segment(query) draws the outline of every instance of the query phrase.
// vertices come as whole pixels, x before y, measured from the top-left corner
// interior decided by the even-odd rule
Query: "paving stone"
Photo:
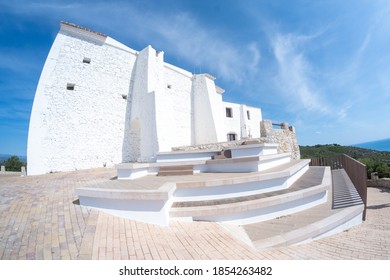
[[[78,199],[73,190],[80,187],[102,183],[115,176],[115,170],[105,168],[27,177],[0,177],[0,259],[160,259],[164,260],[173,259],[326,259],[390,259],[390,238],[388,238],[390,227],[390,191],[379,188],[368,188],[368,199],[367,220],[362,224],[339,234],[306,244],[285,247],[257,250],[237,239],[218,223],[202,222],[172,222],[169,227],[162,227],[129,220],[86,208],[74,203]]]

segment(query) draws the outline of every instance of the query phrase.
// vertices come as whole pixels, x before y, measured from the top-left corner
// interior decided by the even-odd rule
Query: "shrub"
[[[8,171],[21,171],[21,167],[24,166],[26,166],[26,163],[20,160],[18,156],[13,156],[4,161],[1,165],[4,165],[7,172]]]

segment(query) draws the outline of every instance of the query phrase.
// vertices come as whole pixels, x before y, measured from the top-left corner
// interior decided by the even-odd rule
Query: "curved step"
[[[174,196],[175,202],[186,201],[201,201],[228,198],[233,198],[264,193],[279,190],[286,189],[292,185],[297,180],[309,169],[308,165],[311,160],[297,160],[260,172],[256,172],[244,174],[237,174],[227,173],[224,177],[222,172],[216,179],[206,179],[187,181],[177,181]]]
[[[253,224],[244,226],[245,231],[255,248],[260,249],[271,247],[286,246],[318,239],[347,229],[362,222],[362,213],[364,209],[364,205],[357,205],[346,208],[330,211],[323,206],[314,207],[303,212],[289,216],[283,217],[258,224]]]
[[[229,230],[240,233],[240,237],[251,244],[258,249],[297,244],[322,238],[348,229],[354,226],[362,223],[362,217],[365,204],[354,202],[344,207],[333,207],[334,203],[334,199],[338,197],[337,193],[344,191],[347,185],[349,190],[352,194],[356,191],[349,178],[346,174],[344,170],[332,170],[332,178],[333,187],[331,190],[332,194],[326,203],[319,205],[292,215],[288,215],[262,222],[243,226],[235,229],[229,228]]]
[[[273,218],[288,213],[290,214],[313,206],[326,201],[328,191],[331,185],[330,169],[323,167],[311,167],[305,174],[294,183],[291,187],[287,189],[260,194],[220,199],[214,199],[203,201],[189,201],[175,202],[170,211],[170,217],[173,218],[185,217],[194,220],[201,220],[225,222],[240,224],[245,224]]]
[[[206,161],[206,166],[205,168],[206,172],[218,173],[221,172],[233,173],[238,172],[257,172],[266,170],[287,163],[291,161],[291,153],[279,153],[281,154],[276,154],[249,156],[236,157],[228,158],[218,158]]]

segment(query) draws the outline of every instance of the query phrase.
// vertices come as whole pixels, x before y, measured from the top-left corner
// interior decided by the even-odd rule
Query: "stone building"
[[[185,70],[164,62],[164,53],[149,46],[138,52],[103,34],[69,23],[61,22],[61,28],[53,44],[43,68],[35,96],[30,122],[28,141],[28,174],[33,175],[54,172],[108,166],[123,162],[153,162],[158,152],[170,151],[174,147],[233,141],[249,138],[260,138],[261,109],[241,104],[229,103],[222,100],[224,90],[215,84],[215,78],[208,74],[193,74]]]
[[[261,109],[245,105],[225,102],[222,98],[224,90],[215,84],[215,78],[208,74],[194,74],[164,62],[164,53],[149,46],[138,52],[102,34],[71,24],[63,22],[45,63],[37,89],[32,110],[28,140],[28,175],[115,165],[118,178],[74,189],[81,205],[134,220],[168,227],[171,221],[202,221],[217,222],[235,237],[257,249],[309,242],[350,228],[361,223],[365,216],[366,195],[362,198],[344,169],[335,170],[322,166],[310,166],[310,159],[301,159],[294,128],[285,123],[275,124],[268,120],[262,120]]]

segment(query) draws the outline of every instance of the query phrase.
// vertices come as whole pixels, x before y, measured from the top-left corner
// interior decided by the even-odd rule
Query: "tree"
[[[382,162],[380,162],[376,168],[376,172],[381,173],[387,173],[389,172],[389,168],[386,163]]]
[[[370,177],[372,172],[384,173],[388,173],[389,172],[389,168],[385,162],[382,159],[378,158],[363,158],[358,160],[363,163],[367,166],[367,175],[369,179]]]
[[[20,160],[18,156],[13,156],[4,161],[1,165],[4,165],[6,170],[9,171],[21,171],[21,167],[24,166],[26,166],[26,163]]]

